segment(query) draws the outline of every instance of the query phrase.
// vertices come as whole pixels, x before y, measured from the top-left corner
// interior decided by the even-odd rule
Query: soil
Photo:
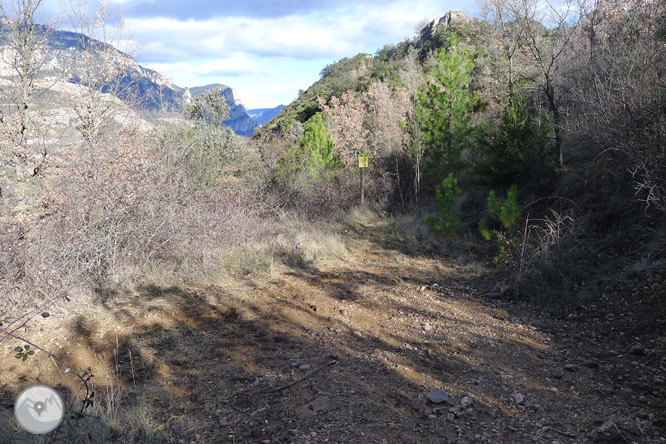
[[[105,434],[77,433],[75,442],[260,443],[633,443],[666,442],[666,334],[663,311],[652,316],[651,323],[636,330],[641,312],[621,305],[647,288],[628,294],[612,288],[599,301],[559,317],[492,292],[498,270],[447,258],[412,255],[402,250],[402,239],[387,234],[379,222],[347,228],[349,254],[345,260],[286,269],[273,275],[250,275],[214,284],[170,287],[144,286],[129,294],[119,294],[73,319],[43,318],[23,333],[77,368],[91,367],[100,418],[86,418],[86,424],[107,423]],[[39,352],[28,366],[12,357],[14,344],[4,343],[0,368],[0,399],[10,400],[18,390],[37,381],[59,387],[71,399],[77,379],[61,365]],[[446,393],[447,401],[436,404],[429,399],[438,387]],[[144,419],[126,418],[119,409],[141,414]],[[17,441],[32,439],[13,425]]]

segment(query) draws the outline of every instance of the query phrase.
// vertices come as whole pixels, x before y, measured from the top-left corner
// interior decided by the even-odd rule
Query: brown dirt
[[[85,424],[106,423],[107,427],[78,425],[96,432],[71,434],[70,442],[277,443],[410,443],[483,442],[502,443],[663,442],[666,435],[665,329],[635,335],[593,304],[563,318],[554,318],[518,302],[487,298],[494,273],[471,265],[453,265],[453,260],[402,253],[402,239],[388,235],[381,222],[349,228],[349,255],[344,261],[285,270],[273,276],[247,276],[215,284],[164,288],[146,285],[133,293],[119,295],[73,319],[45,319],[23,334],[42,340],[41,344],[80,369],[92,367],[101,419],[89,418]],[[11,357],[12,343],[0,361],[0,400],[37,381],[68,389],[77,381],[41,353],[27,365]],[[442,388],[448,395],[448,402],[436,405],[427,398],[433,388]],[[124,419],[119,409],[140,413],[144,419]],[[17,438],[7,443],[31,439],[11,423]],[[472,405],[459,409],[466,396]]]

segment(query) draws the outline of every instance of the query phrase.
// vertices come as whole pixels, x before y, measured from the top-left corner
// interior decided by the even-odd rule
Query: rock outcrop
[[[472,19],[462,11],[458,10],[451,10],[442,16],[436,19],[427,24],[420,32],[420,37],[417,46],[422,46],[427,41],[431,39],[436,32],[442,29],[448,29],[454,21],[459,21],[463,22],[467,21],[471,21]]]

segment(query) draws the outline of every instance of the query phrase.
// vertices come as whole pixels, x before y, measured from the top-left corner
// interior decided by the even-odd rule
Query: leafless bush
[[[5,221],[0,239],[3,248],[0,257],[3,296],[2,303],[10,305],[30,301],[25,295],[38,294],[37,290],[66,294],[85,286],[82,282],[105,285],[112,281],[142,277],[149,268],[166,268],[177,274],[207,272],[219,262],[225,248],[244,243],[252,231],[255,208],[253,195],[240,189],[217,188],[206,192],[186,187],[189,182],[180,176],[187,173],[182,159],[165,166],[161,154],[148,145],[151,139],[134,132],[118,133],[114,143],[100,146],[95,156],[74,153],[64,161],[59,176],[54,178],[51,192],[42,198],[45,214],[41,219],[30,221]]]
[[[540,219],[532,219],[527,221],[527,227],[528,239],[534,239],[534,246],[531,253],[534,257],[559,257],[564,249],[570,246],[570,244],[576,240],[575,229],[576,227],[574,218],[571,215],[560,213],[550,208],[550,215]]]
[[[636,196],[647,205],[666,213],[666,92],[666,73],[662,67],[666,65],[666,47],[662,30],[666,13],[666,5],[662,2],[638,2],[618,0],[611,2],[591,2],[584,23],[584,30],[575,41],[576,51],[587,56],[567,71],[570,80],[567,92],[572,119],[568,123],[569,129],[592,138],[604,150],[612,150],[619,154],[616,164],[618,168],[628,169],[633,176]]]
[[[332,214],[342,209],[348,208],[360,201],[360,192],[359,179],[354,177],[349,171],[343,171],[332,176],[326,174],[314,175],[308,171],[298,171],[291,179],[283,190],[278,190],[286,195],[291,208],[308,217],[319,217]]]
[[[524,227],[523,241],[518,252],[519,259],[515,277],[515,287],[535,300],[557,304],[569,303],[574,295],[571,290],[581,290],[578,286],[582,284],[584,273],[578,263],[580,251],[584,249],[584,245],[577,235],[580,229],[572,211],[557,211],[551,208],[545,217],[527,220]]]

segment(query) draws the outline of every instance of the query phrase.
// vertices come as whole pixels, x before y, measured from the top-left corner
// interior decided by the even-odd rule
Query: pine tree
[[[316,165],[323,166],[335,170],[343,166],[339,156],[336,155],[332,138],[325,124],[322,113],[316,113],[307,123],[300,141],[300,146],[310,153],[313,161]]]
[[[474,130],[471,114],[474,102],[469,90],[473,65],[469,51],[457,49],[460,42],[455,34],[451,37],[449,47],[441,51],[438,56],[441,64],[436,67],[435,78],[419,91],[418,97],[419,101],[417,112],[420,128],[426,147],[425,174],[438,182],[449,174],[459,171],[463,166],[461,153],[472,138]]]

